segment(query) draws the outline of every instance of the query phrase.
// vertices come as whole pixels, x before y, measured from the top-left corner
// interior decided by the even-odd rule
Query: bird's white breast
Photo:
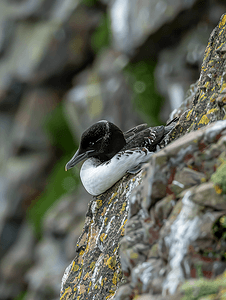
[[[90,194],[95,196],[100,194],[104,192],[108,189],[114,184],[121,178],[123,177],[125,173],[131,169],[133,169],[138,165],[147,161],[151,156],[154,152],[150,152],[146,149],[142,150],[138,148],[134,150],[128,150],[121,152],[117,153],[113,158],[106,162],[102,163],[96,158],[90,158],[85,161],[82,166],[80,173],[81,180],[85,188]]]

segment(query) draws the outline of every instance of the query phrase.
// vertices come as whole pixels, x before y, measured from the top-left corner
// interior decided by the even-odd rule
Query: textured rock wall
[[[101,270],[109,270],[103,279],[97,265],[87,269],[87,280],[84,285],[81,264],[75,263],[80,290],[91,281],[91,289],[100,292],[104,286],[104,296],[111,298],[121,282],[126,283],[129,279],[120,272],[119,247],[111,248],[107,238],[112,234],[110,224],[118,224],[109,211],[104,211],[105,205],[104,196],[98,197],[101,213],[109,214],[105,224],[101,214],[95,230],[102,230],[100,235],[93,236],[92,244],[83,242],[88,235],[83,230],[85,214],[91,198],[82,187],[78,188],[78,169],[65,173],[64,166],[76,148],[73,138],[78,138],[85,128],[101,118],[114,122],[124,130],[145,121],[152,125],[159,120],[157,113],[161,110],[161,123],[167,119],[171,111],[180,105],[189,86],[198,79],[203,56],[210,33],[217,24],[226,7],[224,1],[183,1],[135,0],[131,1],[83,0],[32,0],[8,1],[2,0],[0,4],[0,215],[0,299],[59,300],[61,280],[66,268],[77,254],[83,261],[89,249],[110,249],[110,254],[103,255]],[[126,220],[129,206],[125,192],[131,193],[134,186],[141,183],[146,172],[134,177],[125,177],[117,186],[122,186],[111,203],[120,202],[118,219]],[[217,56],[217,50],[207,53],[208,68],[212,63],[211,89],[215,87],[215,74],[219,88],[224,80],[224,73],[219,72],[218,64],[223,69],[224,46]],[[220,119],[224,108],[224,92],[215,89],[216,101],[200,112],[212,121]],[[197,84],[193,84],[184,104],[180,109],[179,115],[187,109],[192,110],[191,115],[196,114],[191,104],[196,93],[198,100]],[[187,112],[183,119],[184,125],[176,128],[175,138],[183,128],[194,128]],[[222,45],[224,34],[224,19],[222,19],[222,35],[218,37],[219,27],[213,36],[213,49],[217,49],[215,39]],[[153,73],[155,67],[155,81],[165,100],[164,108],[154,92]],[[98,212],[93,208],[94,212],[87,217],[86,230],[92,230],[92,220],[97,220]],[[146,259],[145,248],[140,237],[139,244],[142,261]],[[67,275],[64,280],[69,289],[65,296],[73,295],[72,283],[67,281]],[[125,243],[122,249],[136,256],[137,248],[127,250]],[[214,182],[222,177],[217,172],[213,178]],[[79,239],[77,251],[75,246],[82,231],[84,239]],[[118,231],[123,235],[126,231],[125,226]],[[208,89],[198,89],[207,96]],[[128,277],[128,265],[123,263]],[[74,275],[68,268],[70,280]],[[224,224],[219,218],[218,227]],[[144,233],[145,242],[150,236]],[[97,274],[100,281],[94,281]],[[139,114],[135,107],[140,109]],[[133,293],[137,290],[132,287]]]
[[[61,299],[84,299],[91,297],[105,299],[145,299],[144,295],[149,299],[166,299],[177,293],[178,299],[192,292],[183,284],[186,280],[197,279],[201,277],[212,279],[224,272],[226,268],[225,257],[225,213],[226,207],[225,184],[226,126],[225,113],[224,90],[225,57],[222,49],[226,39],[226,16],[223,15],[218,25],[213,31],[206,49],[200,77],[192,101],[186,102],[174,114],[182,114],[177,126],[165,142],[176,140],[154,155],[144,169],[132,179],[126,176],[104,194],[93,198],[89,208],[85,227],[77,245],[78,253],[65,273],[62,284]],[[218,279],[222,285],[215,285],[214,291],[205,290],[208,281],[202,281],[200,296],[217,294],[224,295],[225,282],[224,276]],[[193,281],[195,291],[200,282]],[[205,125],[220,120],[209,126]],[[182,285],[184,290],[179,289]],[[113,248],[108,247],[109,243]],[[121,270],[124,275],[123,280]]]

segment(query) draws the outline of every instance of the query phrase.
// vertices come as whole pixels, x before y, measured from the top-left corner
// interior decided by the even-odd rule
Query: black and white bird
[[[80,173],[81,180],[86,190],[92,195],[96,196],[106,191],[128,172],[134,174],[141,169],[142,164],[148,161],[154,152],[156,152],[158,144],[175,126],[178,119],[176,118],[165,126],[149,127],[145,124],[139,125],[123,133],[117,126],[110,122],[105,120],[102,120],[94,124],[90,127],[82,134],[79,148],[70,161],[66,164],[65,169],[67,171],[81,161],[85,160],[81,168]]]

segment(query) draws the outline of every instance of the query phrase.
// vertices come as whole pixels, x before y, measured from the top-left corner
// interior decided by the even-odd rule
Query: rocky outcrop
[[[168,295],[177,293],[180,299],[179,288],[186,279],[204,277],[212,279],[225,271],[225,212],[226,208],[225,185],[226,122],[225,117],[225,57],[224,44],[226,40],[226,15],[222,15],[220,22],[211,35],[205,54],[200,77],[191,101],[191,95],[178,111],[173,113],[181,116],[178,124],[164,143],[176,140],[154,155],[142,171],[135,176],[125,176],[115,185],[105,193],[91,200],[82,234],[79,239],[77,245],[76,256],[67,269],[62,280],[61,299],[85,299],[89,298],[108,299],[142,299],[151,295],[151,299],[167,299]],[[220,284],[214,291],[220,293]],[[221,120],[211,125],[205,126],[217,120]],[[204,291],[207,295],[213,292]]]
[[[59,299],[61,280],[66,268],[79,252],[75,251],[76,244],[82,231],[84,238],[77,243],[84,248],[83,242],[86,236],[83,230],[85,216],[91,197],[79,184],[79,167],[69,172],[64,172],[65,165],[77,148],[76,140],[85,129],[96,121],[107,118],[125,131],[145,121],[150,125],[163,124],[167,119],[171,111],[180,106],[191,83],[196,82],[199,76],[204,52],[212,29],[218,24],[220,17],[226,10],[225,1],[182,0],[178,1],[140,0],[20,0],[0,1],[0,191],[0,298],[10,300],[14,299],[33,300],[54,300]],[[113,219],[111,215],[103,226],[101,216],[97,224],[107,236],[101,236],[104,242],[96,245],[110,251],[111,257],[116,257],[116,270],[106,266],[112,261],[107,255],[101,266],[101,270],[107,270],[109,281],[103,281],[104,286],[109,283],[111,292],[102,293],[107,297],[111,297],[122,283],[129,282],[130,278],[119,271],[121,265],[119,249],[113,253],[107,239],[113,226],[105,227]],[[192,119],[188,119],[194,96],[197,91],[198,82],[192,85],[184,103],[177,112],[180,116],[187,110],[176,130],[174,138],[182,131],[182,136],[187,132],[182,129],[192,126]],[[215,110],[209,114],[204,113],[211,122],[221,118],[224,107],[224,93],[216,88],[215,92],[223,99],[210,104]],[[206,56],[211,55],[208,66],[214,65],[211,86],[215,87],[215,75],[220,74],[218,66],[223,62],[224,47],[220,53],[212,51]],[[121,205],[126,208],[123,214],[119,213],[118,219],[128,217],[128,229],[121,229],[118,240],[122,239],[126,230],[132,234],[127,196],[117,189],[116,199],[120,202],[122,194],[125,200]],[[134,190],[129,188],[140,184],[147,174],[139,173],[136,177],[128,176],[118,183],[129,194]],[[220,30],[218,26],[211,46],[214,50],[216,38],[223,44],[224,32],[218,36]],[[161,212],[163,207],[171,205],[171,195],[165,202],[157,201],[155,205]],[[87,219],[87,231],[92,220],[97,220],[98,211]],[[205,280],[199,280],[195,289],[202,291]],[[223,232],[222,219],[218,219],[215,228]],[[104,213],[106,195],[101,195],[102,205],[100,209]],[[146,259],[143,254],[142,237],[139,243],[142,260]],[[224,74],[216,80],[219,87],[224,80]],[[133,249],[127,249],[125,243],[121,247],[128,255]],[[212,178],[214,184],[219,178],[218,171]],[[78,281],[82,287],[82,277],[81,268],[77,274],[81,277]],[[129,294],[130,286],[126,285],[123,293]],[[87,273],[88,279],[93,274],[89,267]],[[206,95],[212,91],[200,88]],[[137,201],[130,209],[136,211]],[[162,211],[163,219],[167,218],[166,212]],[[188,169],[179,174],[186,176]],[[69,271],[70,281],[74,274]],[[158,92],[164,96],[164,107],[163,101]],[[93,252],[98,255],[99,248]],[[66,276],[65,285],[69,283]],[[221,113],[216,103],[221,107]],[[68,292],[66,296],[73,295]]]

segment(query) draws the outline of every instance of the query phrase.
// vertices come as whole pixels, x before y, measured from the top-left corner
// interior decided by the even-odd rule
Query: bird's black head
[[[103,120],[96,123],[87,129],[82,135],[80,144],[79,148],[75,154],[72,158],[66,165],[65,169],[67,170],[71,168],[79,162],[85,159],[92,157],[98,158],[102,162],[106,161],[110,159],[125,146],[126,142],[123,133],[117,126],[110,122]]]

